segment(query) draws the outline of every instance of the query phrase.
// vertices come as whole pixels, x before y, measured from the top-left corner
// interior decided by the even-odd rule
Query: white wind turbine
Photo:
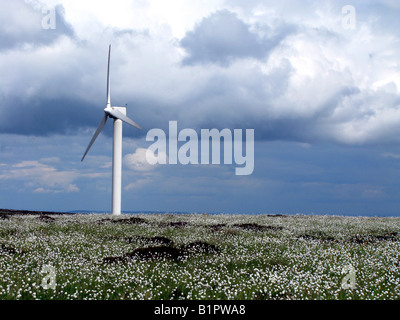
[[[81,161],[83,161],[94,142],[104,127],[108,118],[114,119],[113,142],[112,180],[112,215],[121,215],[121,205],[122,161],[122,121],[123,121],[139,129],[143,129],[132,120],[126,116],[126,107],[111,107],[110,90],[110,64],[111,44],[109,47],[107,79],[107,104],[104,110],[105,114],[102,119],[99,126],[93,136],[83,156]]]

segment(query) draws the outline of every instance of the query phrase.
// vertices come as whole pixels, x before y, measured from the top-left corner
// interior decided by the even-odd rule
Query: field
[[[126,215],[116,218],[101,214],[41,215],[27,214],[23,215],[3,214],[0,218],[0,299],[7,300],[19,299],[108,300],[112,299],[157,300],[182,299],[197,300],[210,299],[215,300],[316,299],[320,300],[339,299],[368,299],[391,300],[400,299],[400,218],[375,218],[324,216],[239,215],[175,214],[148,214]]]

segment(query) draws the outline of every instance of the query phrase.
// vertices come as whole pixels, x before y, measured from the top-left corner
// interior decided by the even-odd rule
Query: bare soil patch
[[[270,231],[268,230],[276,231],[283,230],[283,227],[277,226],[267,226],[261,225],[254,223],[244,223],[242,224],[234,224],[233,227],[234,227],[246,230],[259,231]]]
[[[170,239],[166,237],[160,236],[151,237],[135,236],[131,236],[133,237],[129,237],[125,238],[125,241],[129,243],[133,243],[134,242],[139,241],[145,244],[159,244],[168,246],[172,246],[173,245],[173,241]]]
[[[127,253],[123,256],[119,256],[107,257],[103,259],[103,263],[124,263],[130,260],[140,259],[141,260],[160,260],[165,259],[177,262],[185,258],[192,257],[197,254],[216,254],[220,252],[220,250],[217,246],[204,242],[200,241],[196,241],[180,247],[174,247],[170,245],[152,246],[134,249],[132,252]],[[163,238],[161,237],[153,237],[156,238]],[[165,238],[164,241],[169,238]]]

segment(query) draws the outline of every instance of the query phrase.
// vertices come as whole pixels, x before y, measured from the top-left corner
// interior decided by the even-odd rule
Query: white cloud
[[[143,179],[138,179],[137,181],[130,183],[126,186],[125,185],[124,190],[128,191],[131,190],[137,190],[152,182],[152,180],[151,180],[147,178]]]
[[[400,154],[392,153],[385,153],[381,156],[385,158],[400,159]]]
[[[156,158],[154,154],[151,150],[144,148],[138,147],[135,152],[136,153],[128,154],[123,158],[124,165],[131,171],[127,171],[126,180],[127,184],[123,189],[127,191],[134,190],[139,190],[153,183],[159,184],[158,180],[160,179],[160,176],[156,169],[159,165],[152,165],[147,161],[149,158],[155,160]],[[166,160],[168,157],[165,153]]]
[[[73,192],[77,192],[80,190],[75,184],[71,183],[79,177],[79,173],[75,171],[60,171],[53,167],[42,163],[38,161],[22,161],[9,167],[3,168],[0,172],[0,181],[2,180],[8,182],[16,181],[21,182],[28,190],[32,190],[36,193],[57,193],[64,192],[68,193]]]
[[[67,188],[66,189],[67,192],[78,192],[80,189],[74,184],[69,184]]]
[[[158,166],[150,164],[147,160],[147,156],[151,158],[156,159],[154,153],[150,150],[143,148],[137,148],[135,153],[126,155],[123,160],[125,165],[130,169],[135,171],[146,172],[152,171]],[[167,155],[164,156],[167,158]]]

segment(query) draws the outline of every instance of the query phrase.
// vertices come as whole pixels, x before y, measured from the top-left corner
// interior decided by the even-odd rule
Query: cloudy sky
[[[320,0],[168,0],[68,1],[0,0],[0,208],[68,211],[73,210],[111,210],[111,190],[112,125],[110,121],[84,161],[80,160],[102,116],[106,101],[106,83],[108,44],[112,45],[111,68],[112,105],[127,106],[127,114],[143,127],[143,131],[124,125],[122,210],[251,213],[284,213],[366,215],[400,215],[400,27],[400,4],[398,0],[360,0],[356,1]],[[168,132],[169,121],[178,121],[178,129],[253,129],[255,133],[255,162],[253,175],[235,176],[236,165],[148,165],[145,154],[151,143],[146,140],[146,134],[155,127]]]

